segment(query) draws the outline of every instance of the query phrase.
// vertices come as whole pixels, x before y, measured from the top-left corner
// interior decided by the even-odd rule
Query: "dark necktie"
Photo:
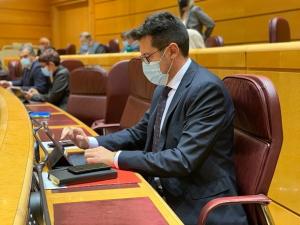
[[[166,102],[168,97],[168,94],[172,88],[165,86],[160,97],[158,102],[156,116],[154,126],[154,130],[152,147],[152,151],[154,152],[158,151],[158,148],[160,136],[160,127],[164,111],[166,106]]]

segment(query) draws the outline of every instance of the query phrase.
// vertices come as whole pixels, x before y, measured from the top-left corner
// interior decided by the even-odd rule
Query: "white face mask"
[[[166,85],[168,81],[168,74],[173,64],[173,60],[166,74],[162,73],[160,69],[160,65],[161,59],[159,61],[155,61],[151,62],[148,64],[144,62],[142,62],[143,71],[147,79],[152,83],[156,85],[161,85],[166,86]],[[164,53],[162,57],[164,56],[165,52]]]

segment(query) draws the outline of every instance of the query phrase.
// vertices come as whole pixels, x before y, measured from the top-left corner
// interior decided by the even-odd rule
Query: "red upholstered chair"
[[[58,54],[61,55],[71,55],[76,54],[76,46],[73,44],[68,44],[66,48],[58,49],[57,50]]]
[[[113,39],[109,41],[108,46],[108,52],[111,53],[116,53],[120,52],[120,48],[119,43],[117,39]]]
[[[208,37],[205,42],[205,46],[208,48],[213,47],[220,47],[224,46],[224,42],[223,37],[219,36],[210,36],[212,37]]]
[[[235,152],[234,156],[237,181],[240,196],[218,198],[208,202],[202,210],[199,219],[199,225],[204,225],[210,212],[214,209],[223,205],[244,204],[249,220],[249,224],[254,225],[266,225],[267,205],[272,201],[266,197],[274,172],[280,152],[283,138],[282,129],[281,111],[278,97],[274,86],[270,80],[264,77],[252,75],[238,75],[224,78],[224,82],[233,100],[236,112],[234,124],[235,128],[234,145]]]
[[[123,112],[119,123],[108,123],[104,124],[98,121],[93,123],[92,128],[96,130],[99,134],[104,133],[110,133],[122,129],[131,127],[139,121],[147,110],[148,110],[155,86],[147,80],[143,73],[142,67],[142,63],[140,59],[131,59],[128,64],[129,86],[129,95]],[[110,103],[114,104],[113,102]]]
[[[76,69],[83,67],[84,67],[84,65],[82,61],[75,59],[65,59],[67,60],[63,60],[61,63],[61,65],[62,65],[68,69],[69,71],[70,72],[71,72]]]
[[[107,72],[101,68],[78,68],[71,72],[70,77],[70,94],[67,106],[67,112],[68,112],[83,122],[90,126],[93,121],[104,118],[106,109],[106,92]]]
[[[289,42],[291,39],[290,29],[288,21],[286,19],[279,17],[275,17],[269,21],[269,41],[270,43],[283,42]]]
[[[21,64],[19,60],[10,60],[8,63],[8,70],[9,74],[8,79],[10,80],[14,80],[19,79],[22,75],[22,68]]]

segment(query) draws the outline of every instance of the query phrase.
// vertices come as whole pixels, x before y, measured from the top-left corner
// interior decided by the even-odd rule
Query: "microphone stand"
[[[33,118],[31,118],[32,124],[33,122],[33,135],[35,139],[35,143],[34,150],[35,156],[34,169],[37,173],[38,177],[38,183],[40,191],[42,208],[43,208],[44,219],[46,225],[51,225],[51,222],[48,207],[45,191],[43,179],[42,174],[43,169],[48,159],[49,154],[48,153],[47,149],[46,149],[37,135],[38,131],[45,127],[45,126]],[[41,147],[45,155],[45,159],[41,161],[39,151],[39,147]],[[35,124],[36,126],[35,128],[34,126]]]

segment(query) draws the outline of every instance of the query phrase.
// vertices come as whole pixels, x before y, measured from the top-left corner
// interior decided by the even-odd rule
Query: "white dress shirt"
[[[169,107],[178,87],[179,86],[184,75],[188,69],[192,61],[189,57],[188,59],[185,63],[177,73],[167,85],[167,86],[171,88],[170,92],[168,93],[168,97],[167,99],[165,108],[163,114],[160,126],[160,131],[161,131],[165,118],[167,112]],[[98,143],[97,139],[94,137],[89,137],[89,148],[95,148],[99,146]],[[114,165],[116,168],[120,168],[118,166],[118,158],[122,151],[117,151],[117,152],[114,158]]]

